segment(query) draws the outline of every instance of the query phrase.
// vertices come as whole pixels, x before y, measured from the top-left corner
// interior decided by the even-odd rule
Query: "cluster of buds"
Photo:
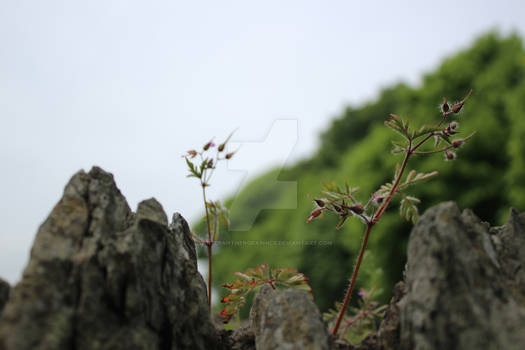
[[[347,218],[355,215],[360,216],[364,214],[366,209],[362,204],[356,202],[352,205],[348,204],[346,200],[326,198],[320,199],[313,199],[317,207],[311,212],[306,222],[309,223],[313,220],[321,215],[323,211],[327,210],[335,213],[339,216],[341,221],[344,222]]]
[[[462,100],[451,105],[448,103],[445,97],[443,98],[443,102],[440,106],[440,109],[443,115],[446,116],[452,113],[457,114],[460,112],[464,105],[466,101],[470,96],[472,94],[472,90],[470,90],[466,97]]]
[[[456,121],[452,121],[443,131],[443,134],[447,136],[454,135],[458,133],[457,128],[458,130],[459,125]]]

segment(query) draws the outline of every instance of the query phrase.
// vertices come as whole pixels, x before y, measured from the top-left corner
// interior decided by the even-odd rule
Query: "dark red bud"
[[[311,222],[311,221],[317,217],[322,213],[322,209],[320,208],[316,208],[318,209],[313,210],[307,220],[307,223]]]
[[[443,113],[447,113],[450,109],[450,105],[447,102],[446,98],[444,96],[443,100],[443,104],[441,105],[441,109]]]
[[[460,102],[458,103],[453,106],[452,107],[452,112],[455,113],[459,113],[462,108],[464,104],[464,102]]]
[[[218,151],[221,152],[224,150],[225,146],[224,142],[222,145],[221,143],[218,147]]]
[[[229,159],[232,158],[235,153],[236,152],[232,152],[227,154],[226,153],[225,159]]]
[[[465,141],[464,139],[457,139],[452,141],[452,146],[455,148],[459,148]]]
[[[319,207],[324,207],[325,205],[324,201],[320,199],[314,199],[314,200]]]
[[[349,209],[353,212],[357,214],[362,214],[364,211],[364,209],[362,205],[360,204],[356,204],[358,205],[351,206]]]
[[[214,141],[210,141],[203,146],[203,150],[206,151],[211,147],[213,147],[216,145],[212,142]]]
[[[378,195],[376,196],[374,196],[374,202],[379,205],[383,203],[382,202],[384,201],[384,196]]]
[[[454,160],[456,158],[456,154],[455,153],[451,151],[447,151],[446,153],[445,151],[445,159],[448,161]]]

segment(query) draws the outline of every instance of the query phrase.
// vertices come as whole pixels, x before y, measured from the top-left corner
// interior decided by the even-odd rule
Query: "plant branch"
[[[371,229],[375,222],[369,222],[365,233],[361,247],[352,276],[351,281],[346,294],[343,305],[339,313],[336,323],[332,332],[333,336],[337,335],[337,333],[344,315],[346,309],[350,300],[351,295],[356,281],[357,276],[364,254],[365,250],[368,240]]]
[[[208,242],[206,243],[208,248],[208,303],[211,310],[212,290],[212,259],[211,255],[212,251],[212,245],[213,243],[211,239],[211,233],[210,222],[205,190],[206,184],[203,182],[201,182],[202,191],[203,195],[203,199],[205,207],[206,217],[208,236]]]
[[[407,164],[409,158],[413,151],[412,146],[412,140],[409,141],[409,147],[406,151],[404,159],[397,177],[395,180],[393,185],[384,202],[375,215],[372,219],[372,223],[377,223],[381,217],[388,207],[393,197],[396,192]],[[429,138],[424,138],[427,139]]]

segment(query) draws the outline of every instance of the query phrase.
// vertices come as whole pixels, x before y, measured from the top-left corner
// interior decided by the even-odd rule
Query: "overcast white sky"
[[[415,84],[422,72],[433,70],[441,59],[470,44],[475,37],[493,28],[500,28],[504,34],[514,30],[525,34],[524,0],[476,1],[174,1],[77,1],[1,0],[0,5],[0,211],[0,276],[13,283],[19,279],[36,232],[59,198],[68,179],[78,170],[98,165],[114,174],[118,185],[134,210],[140,200],[155,196],[169,213],[178,211],[191,220],[197,218],[201,205],[198,184],[186,177],[185,164],[179,156],[188,149],[203,145],[211,135],[222,138],[237,127],[235,141],[265,144],[258,148],[242,147],[237,160],[216,179],[211,197],[223,197],[236,191],[245,176],[251,177],[269,167],[309,155],[316,148],[318,134],[347,102],[355,104],[374,98],[381,87],[402,80]],[[280,133],[269,142],[264,141],[274,122],[280,119],[297,120],[297,127]],[[232,171],[233,166],[246,172]]]

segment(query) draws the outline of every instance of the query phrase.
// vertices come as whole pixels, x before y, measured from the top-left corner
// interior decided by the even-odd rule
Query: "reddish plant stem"
[[[387,196],[383,204],[372,219],[372,222],[377,223],[381,217],[388,207],[393,197],[396,192],[409,158],[413,151],[412,146],[412,142],[411,140],[409,146],[406,151],[404,159],[397,177],[395,180],[391,190]],[[419,143],[414,149],[420,146],[423,143]]]
[[[203,199],[205,207],[206,217],[208,236],[208,242],[206,243],[208,248],[208,301],[209,307],[211,310],[212,290],[212,247],[213,243],[211,235],[211,230],[208,210],[208,206],[207,206],[205,190],[206,185],[203,181],[201,184],[203,196]]]
[[[212,287],[211,289],[212,283],[212,242],[211,242],[207,245],[208,251],[208,302],[211,310]]]
[[[370,221],[367,222],[367,226],[363,240],[356,263],[348,289],[341,309],[338,316],[336,323],[332,332],[334,336],[336,336],[351,297],[352,292],[356,281],[357,276],[364,254],[370,233],[372,228],[379,220],[388,207],[391,200],[396,192],[407,164],[409,158],[413,151],[412,146],[412,141],[410,141],[409,146],[406,151],[404,159],[397,177],[395,180],[391,190],[386,198],[384,203]],[[419,143],[417,147],[418,147],[423,143]]]
[[[372,222],[367,223],[367,227],[360,250],[353,273],[350,284],[347,291],[343,304],[338,316],[336,323],[332,332],[334,336],[336,335],[343,318],[346,309],[350,300],[351,295],[355,284],[357,275],[362,261],[369,236],[371,229],[375,223]]]

